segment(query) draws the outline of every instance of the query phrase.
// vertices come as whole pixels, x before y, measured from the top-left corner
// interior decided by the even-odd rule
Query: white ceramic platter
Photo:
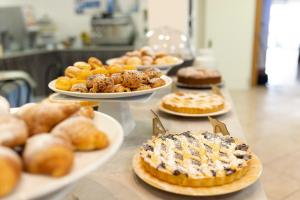
[[[94,151],[84,152],[75,152],[75,160],[72,171],[67,175],[63,177],[57,178],[53,178],[48,176],[28,174],[23,172],[20,182],[15,190],[9,195],[2,199],[9,200],[21,200],[39,198],[63,188],[75,182],[81,178],[87,175],[98,168],[114,155],[121,145],[123,140],[123,130],[120,124],[113,118],[105,114],[95,111],[94,123],[98,129],[104,131],[108,136],[110,141],[110,145],[106,149]],[[11,112],[15,112],[17,108],[13,108]]]
[[[173,64],[169,64],[155,65],[144,65],[136,66],[138,70],[139,69],[140,70],[145,69],[151,67],[161,69],[168,69],[175,66],[181,65],[184,61],[182,59],[178,58],[178,62]],[[116,62],[117,59],[120,59],[118,58],[112,58],[108,60],[107,59],[106,64],[111,65]]]
[[[130,97],[143,95],[148,94],[150,94],[158,90],[160,90],[167,87],[171,85],[172,81],[172,80],[170,77],[163,75],[161,78],[165,80],[166,84],[160,87],[154,88],[147,90],[135,91],[129,92],[109,93],[87,93],[75,92],[67,91],[56,89],[55,84],[55,82],[56,80],[51,81],[48,85],[49,88],[54,91],[58,93],[75,97],[90,98],[106,99],[107,98],[115,98]]]
[[[216,112],[201,114],[195,114],[181,113],[173,111],[167,109],[162,106],[162,102],[160,102],[158,106],[159,110],[166,113],[178,116],[185,117],[202,117],[215,116],[222,115],[228,113],[231,109],[231,108],[230,104],[225,102],[225,104],[224,109],[221,110]]]

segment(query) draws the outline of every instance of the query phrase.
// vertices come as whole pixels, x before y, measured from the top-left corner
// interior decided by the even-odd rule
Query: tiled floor
[[[272,87],[267,89],[263,87],[256,88],[246,91],[230,91],[237,110],[239,118],[249,143],[252,147],[254,152],[260,157],[264,165],[264,171],[261,180],[268,198],[272,200],[296,200],[300,199],[300,86],[292,86],[288,87]]]

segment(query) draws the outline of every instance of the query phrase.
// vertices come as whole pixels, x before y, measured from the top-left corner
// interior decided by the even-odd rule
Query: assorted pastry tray
[[[155,52],[152,48],[145,46],[138,50],[128,52],[124,55],[118,58],[111,58],[105,62],[109,65],[119,64],[124,65],[131,65],[136,66],[138,70],[139,69],[141,70],[149,67],[161,69],[168,69],[175,66],[181,65],[184,61],[181,59],[174,56],[168,55],[167,53],[163,52]]]
[[[70,103],[54,102],[47,99],[40,103],[34,103],[26,104],[19,108],[12,108],[9,112],[7,105],[1,103],[0,127],[1,131],[0,138],[0,180],[2,181],[0,185],[0,196],[9,200],[20,199],[32,199],[42,197],[65,187],[94,171],[116,153],[123,141],[123,130],[120,124],[113,118],[105,114],[95,111],[89,106],[82,106],[78,103]],[[83,104],[87,105],[89,102],[82,102]]]

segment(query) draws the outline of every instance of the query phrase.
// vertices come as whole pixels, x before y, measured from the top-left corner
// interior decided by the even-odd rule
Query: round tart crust
[[[175,112],[193,114],[203,114],[215,112],[219,111],[224,109],[225,104],[224,102],[224,98],[221,96],[216,94],[204,93],[188,93],[176,92],[178,93],[174,93],[166,95],[162,100],[162,106],[167,109]]]
[[[245,175],[249,169],[252,156],[252,154],[247,145],[239,141],[238,139],[227,136],[205,132],[206,133],[198,133],[184,132],[186,133],[175,134],[171,134],[155,137],[144,144],[140,151],[141,164],[146,171],[153,176],[163,181],[176,185],[192,187],[208,187],[224,185],[239,179]],[[220,165],[220,161],[227,160],[220,157],[219,151],[224,151],[228,154],[227,158],[229,161],[225,164]],[[200,154],[197,156],[191,154],[189,149],[195,149]],[[212,152],[211,154],[206,148],[200,148],[205,146],[206,145],[211,146]],[[183,159],[181,160],[172,156],[179,153]],[[196,165],[191,161],[196,159],[200,162]],[[180,143],[181,145],[181,151],[178,147],[174,147]],[[166,148],[162,148],[162,144],[167,146]],[[193,148],[197,145],[199,148]]]

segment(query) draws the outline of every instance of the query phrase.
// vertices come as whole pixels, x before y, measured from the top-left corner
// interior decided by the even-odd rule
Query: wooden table
[[[146,184],[135,175],[132,169],[132,158],[142,143],[151,137],[152,129],[152,115],[149,110],[152,109],[157,110],[157,103],[162,96],[170,92],[170,89],[156,93],[152,99],[147,103],[132,103],[131,108],[137,125],[134,131],[126,137],[122,146],[114,158],[95,172],[91,174],[87,177],[79,181],[74,187],[72,191],[65,199],[86,199],[90,200],[99,199],[126,199],[130,200],[141,199],[176,199],[180,200],[187,199],[205,199],[209,200],[213,199],[248,200],[262,200],[267,199],[260,182],[258,181],[248,188],[236,193],[214,197],[192,197],[177,195],[156,189]],[[163,123],[167,129],[175,131],[198,130],[213,130],[206,118],[182,118],[158,112],[161,118]],[[218,117],[218,119],[226,123],[231,134],[233,136],[243,139],[245,139],[244,135],[233,106],[232,107],[232,111],[225,115]],[[226,99],[233,105],[229,94],[224,88],[222,91]]]

